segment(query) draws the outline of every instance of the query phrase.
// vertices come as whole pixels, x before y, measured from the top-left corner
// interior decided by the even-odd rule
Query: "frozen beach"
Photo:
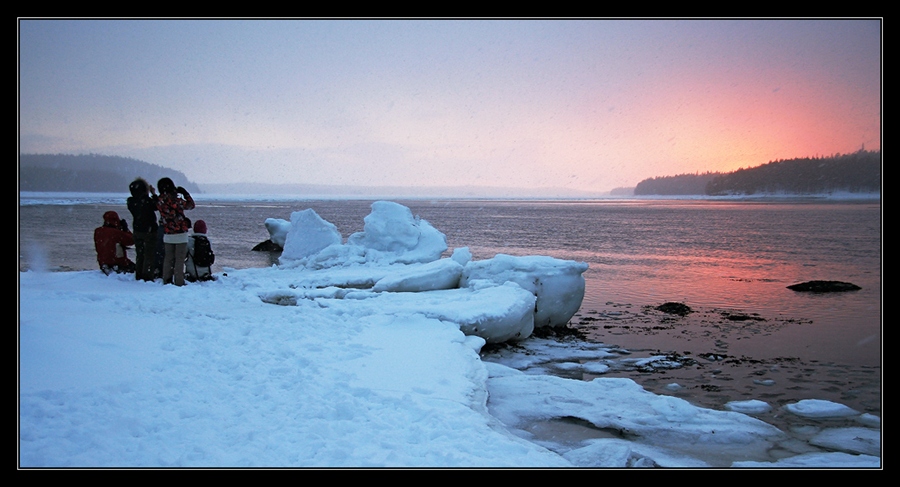
[[[585,381],[521,372],[514,362],[485,362],[478,356],[487,339],[472,330],[472,323],[494,323],[487,340],[517,326],[525,334],[523,306],[534,308],[539,293],[514,282],[512,263],[497,259],[493,271],[466,287],[446,289],[450,274],[471,275],[466,269],[493,267],[488,262],[472,260],[463,249],[441,259],[439,231],[426,228],[424,243],[389,249],[383,244],[411,229],[389,225],[396,217],[390,211],[345,245],[334,243],[333,234],[291,249],[283,266],[259,269],[223,270],[216,281],[177,287],[134,281],[130,275],[106,276],[98,271],[20,273],[19,460],[20,467],[480,467],[781,467],[880,467],[880,419],[829,401],[799,401],[784,413],[813,416],[822,423],[804,443],[752,415],[767,408],[765,401],[737,401],[727,412],[701,408],[679,398],[649,393],[629,379],[604,377]],[[547,440],[534,430],[573,417],[598,433],[580,442]],[[524,263],[551,263],[550,268],[580,274],[578,263],[540,257]],[[616,354],[615,350],[596,345],[584,359]],[[388,231],[373,238],[379,224]],[[531,338],[529,347],[543,343]]]

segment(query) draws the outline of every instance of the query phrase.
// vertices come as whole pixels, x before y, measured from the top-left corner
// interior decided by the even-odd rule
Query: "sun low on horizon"
[[[19,19],[19,153],[93,153],[131,157],[178,170],[199,183],[269,182],[361,186],[560,188],[599,192],[631,185],[650,177],[753,167],[774,160],[881,149],[882,27],[881,19],[569,20],[99,20]]]

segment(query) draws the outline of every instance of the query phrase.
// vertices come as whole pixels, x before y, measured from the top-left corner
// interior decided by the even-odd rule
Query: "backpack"
[[[208,238],[204,236],[191,236],[195,239],[193,251],[192,255],[194,264],[198,267],[209,267],[215,262],[215,255],[212,249]]]

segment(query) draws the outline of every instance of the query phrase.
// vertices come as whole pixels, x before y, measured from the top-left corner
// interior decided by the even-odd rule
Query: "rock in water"
[[[687,315],[692,312],[691,308],[685,304],[673,302],[667,302],[655,308],[659,311],[670,314],[675,314],[683,317]]]
[[[274,218],[267,218],[264,223],[265,226],[270,235],[270,240],[281,248],[283,249],[285,245],[287,234],[291,231],[292,223],[286,220]]]
[[[273,242],[270,238],[253,247],[252,250],[255,251],[279,252],[283,250],[283,248],[277,244]]]
[[[788,286],[786,288],[799,292],[811,292],[815,293],[838,292],[853,291],[860,290],[862,288],[851,283],[836,281],[826,281],[814,280]]]

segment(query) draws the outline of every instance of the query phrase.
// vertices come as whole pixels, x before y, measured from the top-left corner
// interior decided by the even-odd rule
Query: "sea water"
[[[625,305],[637,308],[678,301],[694,308],[721,308],[756,313],[765,317],[802,321],[813,326],[784,327],[763,345],[757,339],[743,351],[737,343],[734,353],[750,352],[761,357],[795,356],[855,365],[881,365],[881,207],[879,201],[781,200],[613,200],[590,201],[398,200],[447,236],[448,249],[467,246],[475,259],[487,259],[499,253],[514,255],[543,255],[589,263],[583,312]],[[278,254],[250,250],[269,236],[263,224],[268,217],[289,220],[292,212],[312,207],[323,219],[334,223],[345,238],[362,229],[372,201],[356,200],[308,200],[285,198],[239,199],[201,195],[196,208],[185,213],[193,220],[204,220],[217,257],[213,272],[277,265]],[[19,198],[19,270],[44,269],[59,271],[98,269],[91,235],[106,211],[112,210],[131,223],[123,195],[60,198],[48,193],[38,198]],[[835,280],[855,283],[862,291],[822,295],[813,295],[787,290],[788,285],[810,280]]]

